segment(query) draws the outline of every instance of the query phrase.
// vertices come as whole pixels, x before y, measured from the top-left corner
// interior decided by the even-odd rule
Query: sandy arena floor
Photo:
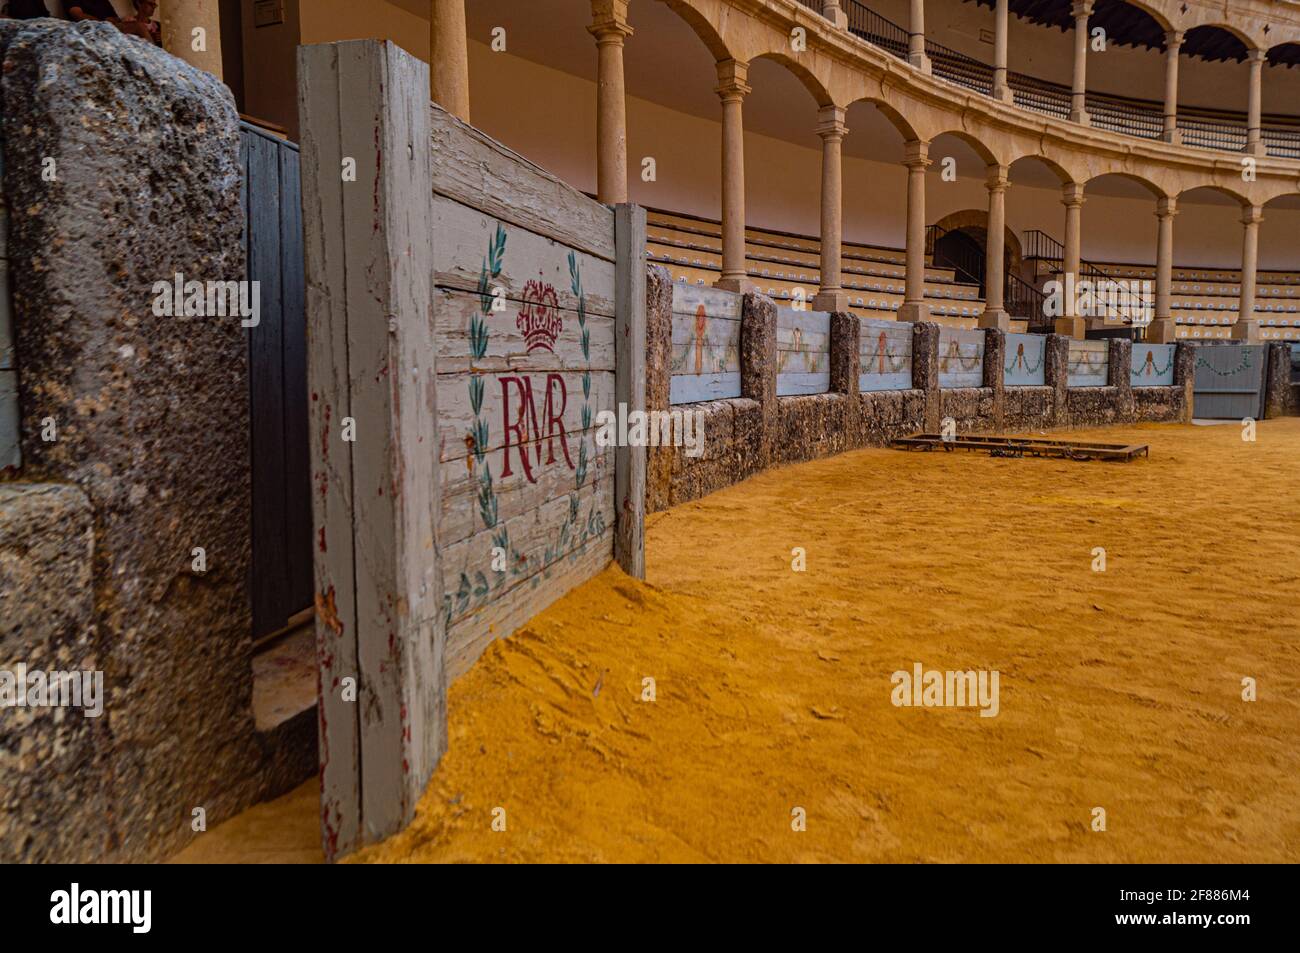
[[[360,855],[365,861],[1300,861],[1300,418],[1260,423],[1257,443],[1243,443],[1240,426],[1141,427],[1086,432],[1085,438],[1149,442],[1152,458],[1126,465],[867,450],[771,472],[651,519],[646,586],[611,570],[564,598],[515,637],[497,644],[449,692],[450,749],[408,831]],[[318,860],[315,781],[201,836],[180,860]],[[1000,714],[982,719],[975,709],[894,707],[890,674],[918,663],[927,668],[1000,671]],[[791,571],[792,547],[807,549],[807,572]],[[1245,676],[1258,680],[1258,702],[1241,700]],[[1091,830],[1094,806],[1108,814],[1105,833]],[[806,809],[806,832],[791,830],[794,807]],[[1106,549],[1106,572],[1090,570],[1097,546]],[[641,701],[645,677],[656,679],[656,701]],[[507,831],[491,830],[496,807],[506,810]]]

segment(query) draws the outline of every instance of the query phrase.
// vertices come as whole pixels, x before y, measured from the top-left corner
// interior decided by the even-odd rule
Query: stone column
[[[164,49],[197,68],[210,73],[219,79],[223,76],[220,20],[218,0],[161,0],[159,15]],[[203,31],[196,35],[195,30]]]
[[[1165,197],[1158,200],[1156,214],[1158,221],[1155,312],[1153,321],[1146,331],[1144,340],[1159,343],[1173,343],[1176,339],[1176,326],[1171,313],[1173,242],[1174,217],[1177,212],[1175,198]]]
[[[926,264],[925,259],[925,170],[932,163],[928,156],[928,141],[914,140],[906,143],[904,164],[908,168],[905,299],[898,313],[898,320],[917,322],[929,320],[929,309],[924,300]]]
[[[995,328],[1005,332],[1009,330],[1009,316],[1004,303],[1005,281],[1005,196],[1008,185],[1008,167],[996,164],[988,167],[987,187],[989,195],[989,203],[986,246],[985,309],[977,325],[982,328]]]
[[[909,63],[927,73],[931,72],[931,65],[925,49],[924,0],[910,0],[908,59]]]
[[[817,311],[840,312],[848,311],[848,298],[842,287],[842,141],[847,132],[844,120],[846,111],[840,107],[832,105],[821,108],[817,132],[823,144],[821,203],[821,281],[819,294],[814,298],[813,307]]]
[[[430,91],[432,100],[463,121],[470,122],[470,107],[467,35],[464,0],[432,0],[430,23]]]
[[[1261,122],[1262,100],[1262,73],[1267,51],[1255,49],[1248,52],[1249,74],[1248,121],[1246,154],[1260,156],[1266,155],[1266,148],[1262,140]]]
[[[837,29],[846,29],[848,21],[847,13],[841,8],[841,0],[823,0],[822,11],[824,18],[831,22]]]
[[[1088,21],[1093,9],[1092,0],[1078,0],[1070,7],[1074,22],[1075,46],[1073,68],[1072,101],[1070,116],[1071,121],[1086,125],[1090,123],[1086,107],[1086,60],[1089,42]]]
[[[596,39],[598,51],[597,156],[597,200],[607,204],[627,203],[627,136],[623,49],[625,40],[633,32],[626,20],[627,1],[593,0],[593,23],[588,29]]]
[[[746,268],[745,215],[745,185],[743,103],[744,97],[752,88],[746,84],[747,64],[733,59],[717,63],[719,84],[716,90],[723,107],[722,136],[722,275],[715,285],[723,289],[738,292],[746,291],[750,286]]]
[[[1184,35],[1181,31],[1174,30],[1165,33],[1166,51],[1166,58],[1163,139],[1167,142],[1176,144],[1181,142],[1181,135],[1178,131],[1177,124],[1178,75],[1179,65],[1179,54]]]
[[[1084,201],[1084,185],[1072,183],[1064,187],[1062,201],[1066,209],[1063,258],[1061,278],[1063,301],[1063,316],[1056,320],[1056,333],[1082,340],[1085,336],[1086,322],[1077,315],[1075,286],[1078,280],[1081,267],[1081,212]]]
[[[1244,227],[1242,262],[1238,319],[1232,328],[1232,339],[1253,342],[1260,340],[1259,323],[1254,314],[1255,303],[1259,224],[1262,220],[1262,209],[1257,206],[1245,206],[1242,220]]]
[[[996,0],[995,15],[994,67],[992,97],[1008,103],[1014,103],[1013,93],[1007,82],[1008,52],[1008,0]]]

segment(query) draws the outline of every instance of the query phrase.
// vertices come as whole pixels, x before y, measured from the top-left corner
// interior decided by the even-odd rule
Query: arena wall
[[[961,332],[925,322],[906,327],[911,336],[910,386],[900,387],[896,378],[877,377],[878,391],[862,391],[863,321],[853,314],[830,314],[829,384],[822,393],[778,396],[780,326],[793,324],[767,296],[709,291],[711,309],[722,314],[739,309],[741,325],[739,352],[741,397],[694,402],[673,402],[671,380],[682,372],[682,322],[699,296],[696,289],[673,283],[663,269],[651,266],[647,278],[648,400],[650,409],[700,413],[705,436],[701,455],[693,457],[679,447],[651,448],[648,464],[647,510],[655,511],[698,498],[774,466],[814,459],[862,447],[885,446],[895,438],[922,431],[937,432],[949,418],[958,433],[1047,431],[1141,422],[1187,422],[1191,416],[1194,346],[1134,344],[1124,337],[1095,342],[1075,355],[1076,373],[1091,362],[1096,369],[1083,386],[1070,386],[1073,340],[1059,335],[1041,336],[1041,356],[1028,361],[1045,383],[1007,386],[1008,362],[1014,368],[1019,350],[1008,353],[1008,335],[997,329]],[[1271,364],[1278,375],[1289,349],[1280,344],[1270,346]],[[1160,353],[1155,361],[1134,360],[1133,347]],[[1142,368],[1151,364],[1166,377],[1141,376]],[[1274,403],[1280,415],[1286,390],[1279,385]],[[1148,380],[1173,380],[1147,387]]]

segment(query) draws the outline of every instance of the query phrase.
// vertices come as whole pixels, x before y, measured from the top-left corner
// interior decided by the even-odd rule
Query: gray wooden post
[[[322,773],[322,831],[327,859],[392,834],[407,823],[446,745],[443,611],[435,514],[439,511],[435,355],[432,319],[432,188],[428,67],[391,43],[357,41],[300,48],[299,73],[311,405],[317,630],[321,671],[320,746]],[[349,679],[355,679],[356,701],[347,694]],[[356,178],[343,175],[353,161]]]
[[[616,406],[625,407],[627,414],[647,411],[646,378],[647,337],[645,252],[647,231],[645,210],[639,206],[623,204],[615,207],[616,284],[615,383]],[[615,522],[614,557],[624,571],[639,580],[645,577],[644,535],[646,507],[646,447],[619,445],[615,453]]]
[[[10,468],[17,469],[21,465],[16,363],[13,337],[12,300],[9,279],[10,264],[7,245],[8,227],[7,201],[0,190],[0,473]],[[3,157],[0,155],[0,182],[3,182]]]

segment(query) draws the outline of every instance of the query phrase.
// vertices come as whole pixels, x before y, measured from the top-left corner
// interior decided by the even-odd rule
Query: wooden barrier
[[[1047,339],[1046,335],[1009,333],[1006,336],[1006,351],[1003,369],[1005,387],[1034,386],[1042,386],[1046,384],[1046,353]]]
[[[1071,340],[1069,344],[1068,373],[1068,386],[1072,388],[1108,386],[1109,378],[1109,343],[1105,340]]]
[[[983,361],[986,336],[983,330],[966,330],[944,327],[939,330],[938,379],[940,388],[984,387],[984,376]]]
[[[741,295],[730,292],[675,283],[673,287],[670,399],[673,404],[740,397],[740,359]]]
[[[814,311],[799,311],[789,308],[778,307],[776,326],[776,354],[777,396],[783,396],[826,393],[830,388],[830,313]]]
[[[912,328],[905,322],[862,319],[860,333],[859,391],[872,391],[908,389],[912,387]]]
[[[1136,387],[1169,386],[1174,385],[1176,344],[1133,343],[1130,370],[1131,386]]]
[[[615,559],[635,576],[644,573],[645,449],[597,440],[603,421],[645,409],[645,216],[640,208],[601,206],[427,101],[428,67],[389,43],[358,41],[302,48],[299,63],[307,259],[319,659],[323,834],[329,859],[404,827],[446,745],[445,684],[468,668],[483,650]]]

